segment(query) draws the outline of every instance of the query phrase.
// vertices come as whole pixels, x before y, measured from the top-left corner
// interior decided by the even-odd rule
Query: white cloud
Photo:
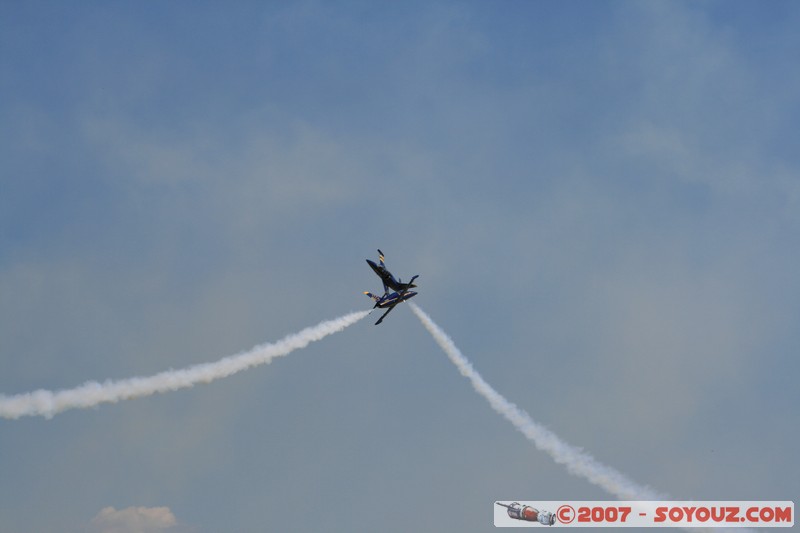
[[[130,507],[118,510],[113,507],[106,507],[100,511],[91,522],[89,531],[93,533],[142,533],[174,531],[178,524],[174,515],[168,507]]]

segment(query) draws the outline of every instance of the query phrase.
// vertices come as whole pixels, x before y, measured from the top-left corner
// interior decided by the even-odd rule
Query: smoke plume
[[[207,383],[256,366],[270,363],[274,358],[286,355],[313,342],[344,329],[365,317],[369,311],[361,311],[323,322],[286,337],[276,342],[259,345],[246,352],[224,358],[216,362],[199,364],[184,369],[170,370],[148,377],[134,377],[117,381],[106,381],[102,383],[92,381],[72,389],[56,391],[42,390],[10,396],[0,395],[0,417],[15,419],[24,416],[40,415],[49,418],[68,409],[92,407],[104,403],[111,403],[194,386],[199,383]]]
[[[486,399],[494,410],[506,418],[529,440],[539,449],[549,454],[557,463],[565,465],[570,473],[584,478],[622,500],[664,500],[665,496],[648,487],[637,484],[615,469],[601,463],[582,450],[565,442],[550,430],[533,420],[526,412],[507,400],[490,386],[472,366],[455,345],[451,338],[439,328],[426,313],[413,303],[408,302],[412,310],[463,376],[470,380],[474,389]]]

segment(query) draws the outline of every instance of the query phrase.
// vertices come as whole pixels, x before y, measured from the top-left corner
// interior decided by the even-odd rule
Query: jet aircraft
[[[378,248],[379,256],[379,265],[368,259],[366,260],[369,265],[378,276],[381,277],[384,287],[384,292],[388,292],[389,287],[394,291],[401,291],[417,287],[413,283],[414,279],[419,275],[414,276],[410,282],[405,284],[400,281],[402,280],[396,280],[390,272],[386,268],[384,262],[385,258],[383,253]]]
[[[414,275],[408,283],[404,283],[399,279],[395,279],[393,275],[386,269],[384,262],[384,255],[378,248],[379,256],[379,265],[368,259],[366,261],[373,270],[382,280],[384,288],[384,292],[383,296],[377,296],[369,292],[363,293],[375,301],[374,308],[388,309],[378,320],[375,325],[380,324],[383,320],[394,308],[398,304],[409,299],[418,294],[417,292],[409,290],[416,287],[414,281],[419,275]],[[395,292],[389,292],[390,289]]]

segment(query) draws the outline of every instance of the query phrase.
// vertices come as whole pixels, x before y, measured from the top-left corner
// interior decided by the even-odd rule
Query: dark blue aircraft
[[[378,276],[381,277],[384,287],[384,293],[388,292],[388,288],[394,291],[407,291],[408,289],[417,287],[412,282],[419,276],[417,275],[412,278],[411,282],[404,284],[400,280],[396,280],[390,272],[386,268],[384,261],[385,257],[379,248],[379,265],[368,259],[366,260],[369,265]]]
[[[382,280],[384,288],[384,295],[379,297],[369,292],[364,293],[376,302],[373,308],[388,309],[379,319],[374,325],[380,324],[386,316],[398,304],[409,299],[418,294],[417,292],[409,290],[416,287],[414,281],[419,275],[414,275],[408,283],[404,283],[400,280],[395,278],[386,268],[384,262],[384,255],[379,249],[379,265],[368,259],[366,260],[369,265]],[[395,292],[389,292],[390,289]]]

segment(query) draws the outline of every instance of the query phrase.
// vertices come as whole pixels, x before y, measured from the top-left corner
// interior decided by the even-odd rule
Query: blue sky
[[[364,260],[381,247],[395,275],[420,274],[418,303],[447,332],[493,387],[566,440],[633,478],[679,499],[797,499],[798,396],[800,201],[798,33],[800,10],[793,2],[577,2],[295,3],[3,3],[0,18],[0,394],[73,387],[88,380],[119,379],[218,359],[370,304],[360,292],[380,287]],[[398,309],[378,328],[368,319],[280,361],[209,385],[54,417],[0,421],[0,530],[20,533],[104,531],[145,518],[182,532],[326,530],[331,531],[487,530],[494,500],[607,499],[607,494],[568,473],[534,448],[470,388],[407,309]]]

